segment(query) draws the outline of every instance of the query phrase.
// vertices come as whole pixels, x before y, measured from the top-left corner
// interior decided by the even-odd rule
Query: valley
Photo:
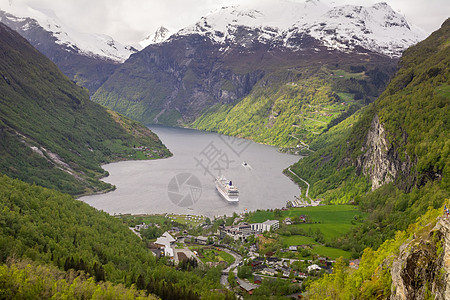
[[[304,1],[274,0],[219,7],[176,29],[159,24],[155,33],[128,45],[102,33],[84,32],[38,0],[33,3],[0,0],[0,173],[0,299],[8,299],[314,299],[448,299],[449,293],[450,187],[449,183],[450,18],[429,35],[387,4],[349,5],[313,0]],[[103,17],[119,10],[112,1]],[[120,30],[137,33],[136,27],[129,24]],[[116,25],[129,17],[117,14]],[[96,2],[85,6],[106,9]],[[130,5],[120,13],[136,8]]]

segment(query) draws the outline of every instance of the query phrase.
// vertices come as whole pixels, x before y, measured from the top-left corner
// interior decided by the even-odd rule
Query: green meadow
[[[324,244],[329,244],[335,239],[344,235],[359,223],[365,216],[365,214],[352,205],[327,205],[323,206],[294,208],[284,211],[280,210],[268,211],[257,211],[249,214],[247,221],[251,223],[263,222],[269,219],[275,219],[279,220],[282,227],[278,232],[278,240],[282,245],[286,247],[290,246],[307,245],[311,247],[310,251],[312,255],[327,256],[331,258],[336,258],[342,256],[345,258],[350,258],[350,253],[343,250],[325,246]],[[298,219],[302,215],[307,216],[308,222],[289,225],[282,225],[283,221],[288,217],[292,220]],[[319,230],[322,238],[317,238]]]

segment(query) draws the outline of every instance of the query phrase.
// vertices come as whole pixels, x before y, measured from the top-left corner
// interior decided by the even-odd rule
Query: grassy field
[[[325,257],[329,257],[333,259],[335,259],[342,256],[343,257],[349,259],[351,258],[351,253],[340,249],[328,247],[320,245],[318,245],[313,247],[312,253]]]
[[[182,215],[169,215],[168,218],[173,221],[178,223],[194,227],[204,223],[204,222],[206,218],[202,216]]]
[[[299,245],[313,245],[317,244],[313,238],[311,237],[304,236],[300,235],[291,235],[293,236],[288,236],[282,237],[282,242],[288,246]]]
[[[199,257],[199,258],[203,263],[212,262],[217,262],[224,261],[228,263],[229,264],[233,263],[235,259],[232,255],[228,253],[223,251],[217,250],[214,248],[200,246],[196,246],[194,247],[190,247],[188,248],[192,251],[196,251],[203,254],[202,255],[205,257]]]
[[[136,224],[140,224],[144,223],[147,224],[151,223],[155,224],[163,224],[168,221],[173,221],[173,223],[178,223],[184,225],[190,226],[191,227],[195,227],[204,223],[206,218],[202,216],[182,215],[168,215],[167,217],[164,215],[120,215],[119,217],[123,219],[130,226],[135,226]]]
[[[314,240],[314,238],[305,236],[297,235],[287,236],[282,236],[281,238],[283,245],[291,246],[294,245],[309,245],[312,247],[311,254],[322,256],[329,257],[333,259],[343,256],[345,258],[350,258],[350,253],[346,251],[339,249],[325,246],[321,245]],[[311,259],[310,255],[305,257],[301,257],[304,259]]]
[[[271,211],[258,211],[251,214],[248,218],[248,222],[252,223],[263,222],[269,219],[276,219],[282,222],[285,218],[289,217],[293,220],[301,215],[305,215],[309,217],[310,223],[305,223],[295,224],[287,226],[287,230],[294,232],[298,229],[307,232],[316,232],[318,228],[323,235],[324,242],[330,242],[334,239],[347,233],[354,225],[356,221],[364,218],[365,214],[359,211],[355,206],[349,205],[327,205],[322,206],[299,208],[292,208],[286,211],[281,211],[277,212]],[[324,246],[317,242],[312,236],[296,235],[279,235],[281,243],[286,246],[308,245],[312,246],[311,253],[321,256],[326,256],[332,258],[336,258],[342,256],[345,258],[350,258],[350,253],[339,249]]]
[[[450,99],[450,85],[446,84],[443,84],[436,88],[436,92],[437,92],[442,96],[448,99],[449,97]]]
[[[275,211],[257,211],[250,214],[247,220],[251,223],[263,222],[268,219],[277,219],[281,221],[288,217],[292,218],[302,215],[306,215],[310,217],[312,222],[316,222],[322,225],[326,224],[341,225],[350,225],[355,216],[358,218],[364,217],[364,213],[358,210],[355,206],[349,205],[327,205],[323,206],[310,207],[298,208],[292,208],[286,211],[281,211],[281,217],[275,217]],[[311,223],[306,225],[312,225]]]

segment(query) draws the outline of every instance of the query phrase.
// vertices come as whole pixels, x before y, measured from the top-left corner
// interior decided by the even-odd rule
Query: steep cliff
[[[386,184],[392,182],[397,178],[401,176],[405,177],[411,172],[412,164],[411,160],[408,154],[404,154],[406,159],[403,162],[399,157],[398,149],[394,145],[389,142],[384,126],[380,123],[378,115],[375,114],[361,150],[363,154],[357,158],[356,169],[356,175],[361,173],[370,178],[372,191]]]
[[[392,264],[391,275],[392,273],[392,294],[390,299],[394,300],[419,299],[429,299],[431,298],[441,300],[450,299],[450,220],[448,216],[439,217],[437,224],[429,231],[424,231],[420,237],[418,232],[412,240],[402,245],[399,254]]]

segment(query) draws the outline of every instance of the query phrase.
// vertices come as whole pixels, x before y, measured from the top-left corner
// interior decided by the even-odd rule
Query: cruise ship
[[[218,176],[215,181],[216,187],[218,191],[222,196],[225,199],[229,202],[238,202],[239,200],[239,193],[238,189],[234,186],[233,187],[232,181],[228,181],[225,177],[221,176]]]

